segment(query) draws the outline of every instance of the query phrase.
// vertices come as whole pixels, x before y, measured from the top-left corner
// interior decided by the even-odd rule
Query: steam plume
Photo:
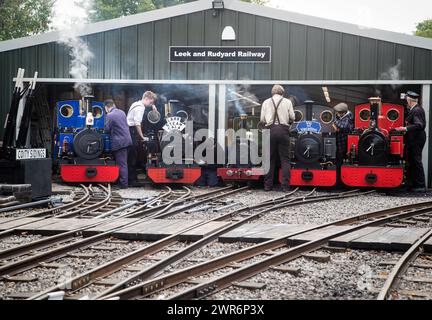
[[[69,73],[72,78],[81,80],[88,78],[88,63],[93,57],[93,55],[87,44],[83,39],[79,37],[80,32],[84,26],[88,21],[87,14],[92,5],[92,0],[57,0],[54,6],[54,27],[60,32],[60,38],[58,42],[65,45],[69,48],[70,59]],[[90,85],[82,81],[75,82],[74,88],[83,96],[88,95],[92,93],[92,89]]]

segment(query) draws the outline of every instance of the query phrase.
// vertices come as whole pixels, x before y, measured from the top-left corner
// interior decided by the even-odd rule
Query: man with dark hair
[[[146,107],[152,107],[152,110],[157,111],[155,104],[157,98],[156,94],[150,91],[146,91],[143,95],[141,100],[134,102],[130,107],[127,116],[127,123],[129,127],[130,133],[132,140],[132,145],[129,149],[128,158],[128,163],[129,185],[137,185],[137,173],[136,169],[137,165],[137,158],[138,150],[139,146],[143,143],[145,139],[142,126],[142,122]]]
[[[111,147],[116,163],[120,168],[120,172],[118,186],[123,189],[128,187],[128,167],[127,163],[128,149],[132,144],[132,140],[130,135],[129,128],[124,111],[117,109],[113,100],[109,99],[104,102],[106,117],[105,130],[110,133]]]
[[[408,162],[407,175],[412,192],[421,193],[426,192],[426,182],[424,170],[422,162],[422,154],[426,141],[426,134],[425,130],[426,126],[426,117],[425,112],[421,105],[418,104],[419,95],[413,91],[408,91],[406,96],[407,104],[409,111],[408,115],[405,120],[407,126],[395,128],[397,131],[406,132],[405,137],[405,145],[406,143],[405,151]]]
[[[289,132],[291,123],[293,123],[295,119],[294,109],[291,101],[283,96],[285,92],[283,87],[280,85],[274,85],[271,92],[272,97],[266,100],[262,105],[260,122],[265,123],[265,129],[270,129],[270,171],[265,175],[264,183],[265,191],[272,191],[277,160],[280,160],[282,171],[282,190],[285,192],[290,189],[290,143]]]

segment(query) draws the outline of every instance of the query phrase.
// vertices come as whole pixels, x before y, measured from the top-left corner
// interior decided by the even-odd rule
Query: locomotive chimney
[[[83,97],[84,103],[84,107],[86,111],[86,125],[89,126],[93,126],[94,124],[94,119],[92,105],[92,101],[94,98],[94,96],[88,95]]]
[[[305,100],[304,103],[306,107],[306,121],[314,121],[312,112],[314,101],[310,100]]]
[[[379,97],[371,97],[370,99],[369,97],[370,105],[370,128],[373,129],[377,129],[378,127],[378,119],[381,114],[381,98]]]

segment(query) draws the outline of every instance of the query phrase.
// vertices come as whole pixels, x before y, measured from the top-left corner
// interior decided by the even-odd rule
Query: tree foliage
[[[428,19],[430,20],[425,20],[417,24],[416,27],[415,35],[430,38],[432,38],[432,19]]]
[[[53,0],[0,0],[0,41],[12,39],[37,34],[49,30],[49,25],[51,21]]]
[[[196,0],[94,0],[93,9],[90,15],[90,21],[94,22],[106,20],[152,10],[194,1]],[[267,0],[244,0],[242,1],[255,3],[263,5],[269,1]]]

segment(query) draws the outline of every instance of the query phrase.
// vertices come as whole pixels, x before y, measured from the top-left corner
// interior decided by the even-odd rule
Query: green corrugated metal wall
[[[432,51],[373,39],[366,38],[278,20],[226,10],[214,18],[211,10],[200,12],[91,35],[85,37],[94,55],[89,65],[89,78],[114,79],[172,79],[177,80],[188,79],[193,80],[197,79],[210,80],[216,79],[285,80],[370,80],[377,79],[400,59],[401,63],[400,79],[413,80],[432,79]],[[25,67],[27,76],[38,70],[40,77],[69,77],[69,57],[67,49],[62,45],[54,43],[41,45],[0,53],[0,71],[1,117],[2,124],[9,105],[12,84],[11,80],[18,67]],[[174,63],[170,64],[168,60],[168,49],[169,45],[211,45],[272,46],[272,64],[212,64],[196,63],[192,64]],[[225,25],[232,25],[237,33],[237,41],[220,41],[221,31]]]

